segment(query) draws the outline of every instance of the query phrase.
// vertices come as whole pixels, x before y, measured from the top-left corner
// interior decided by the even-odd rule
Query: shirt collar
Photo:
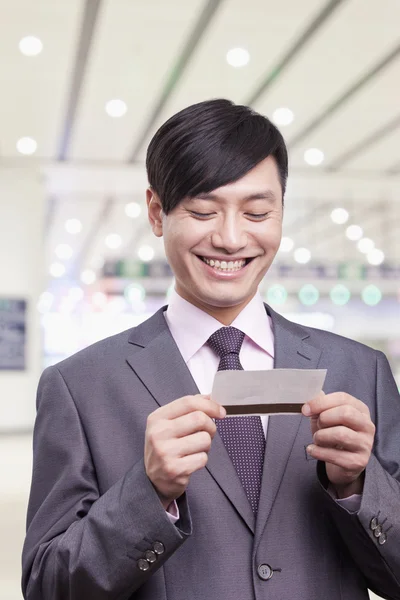
[[[164,314],[171,332],[186,363],[191,359],[194,355],[207,341],[212,334],[223,326],[219,321],[202,310],[184,299],[173,289],[169,302],[168,308]],[[262,300],[261,296],[258,292],[236,318],[231,325],[243,331],[249,339],[274,358],[274,338],[271,323]]]

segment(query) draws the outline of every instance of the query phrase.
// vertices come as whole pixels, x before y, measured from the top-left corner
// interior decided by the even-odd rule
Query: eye
[[[213,213],[201,213],[193,211],[190,211],[191,214],[197,218],[205,218],[209,217],[213,215]]]
[[[262,219],[267,217],[269,213],[268,212],[266,213],[260,214],[250,213],[246,213],[246,215],[257,220],[262,220]]]

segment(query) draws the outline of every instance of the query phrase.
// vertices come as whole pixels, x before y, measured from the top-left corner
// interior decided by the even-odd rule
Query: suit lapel
[[[164,405],[178,398],[188,395],[194,395],[199,393],[197,386],[190,373],[169,330],[163,314],[165,307],[148,320],[132,330],[129,343],[135,346],[135,351],[129,354],[127,361],[140,380],[160,406]],[[219,435],[215,435],[207,464],[207,469],[232,503],[251,531],[254,533],[255,521],[250,505],[235,469]]]
[[[299,415],[270,416],[268,423],[265,458],[264,462],[262,483],[256,528],[256,538],[259,540],[273,505],[291,453],[303,417]],[[317,367],[321,353],[321,350],[313,346],[306,341],[309,336],[305,329],[288,321],[267,307],[267,311],[271,317],[274,335],[274,349],[275,355],[274,368],[284,368],[313,369]]]
[[[163,314],[159,312],[133,330],[129,342],[140,348],[135,348],[135,352],[130,354],[127,361],[138,377],[159,405],[161,406],[183,396],[198,394],[199,391],[182,357],[165,321]]]

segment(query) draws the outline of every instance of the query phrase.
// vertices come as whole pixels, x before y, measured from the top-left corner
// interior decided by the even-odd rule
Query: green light
[[[382,293],[380,289],[376,286],[372,284],[365,286],[362,292],[362,298],[365,303],[369,306],[375,306],[381,301],[382,297]]]
[[[298,294],[299,300],[306,306],[311,306],[315,304],[319,298],[319,291],[314,285],[310,284],[305,284],[300,290]]]
[[[266,295],[266,299],[269,304],[281,305],[285,303],[287,299],[288,295],[287,291],[283,285],[276,284],[269,287]]]
[[[136,283],[132,283],[126,287],[124,291],[124,295],[126,299],[130,304],[134,305],[143,302],[146,296],[145,288],[141,285]]]
[[[331,289],[330,293],[330,297],[333,303],[340,306],[347,304],[350,299],[351,295],[350,291],[346,286],[342,284],[338,284]]]

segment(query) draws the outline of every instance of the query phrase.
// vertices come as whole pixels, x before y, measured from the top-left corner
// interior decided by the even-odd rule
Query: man
[[[166,254],[175,275],[176,289],[169,305],[136,328],[97,343],[44,372],[38,389],[38,414],[35,428],[33,478],[23,559],[23,591],[28,600],[228,600],[321,600],[366,600],[368,587],[389,599],[400,599],[400,405],[397,389],[384,355],[346,338],[290,323],[262,303],[257,288],[279,250],[288,155],[281,134],[268,120],[249,109],[222,99],[193,105],[174,116],[159,129],[148,148],[147,167],[150,186],[147,192],[148,215],[155,236],[163,236]],[[269,369],[274,368],[327,368],[324,392],[303,406],[303,415],[225,418],[225,410],[208,396],[217,369]]]

